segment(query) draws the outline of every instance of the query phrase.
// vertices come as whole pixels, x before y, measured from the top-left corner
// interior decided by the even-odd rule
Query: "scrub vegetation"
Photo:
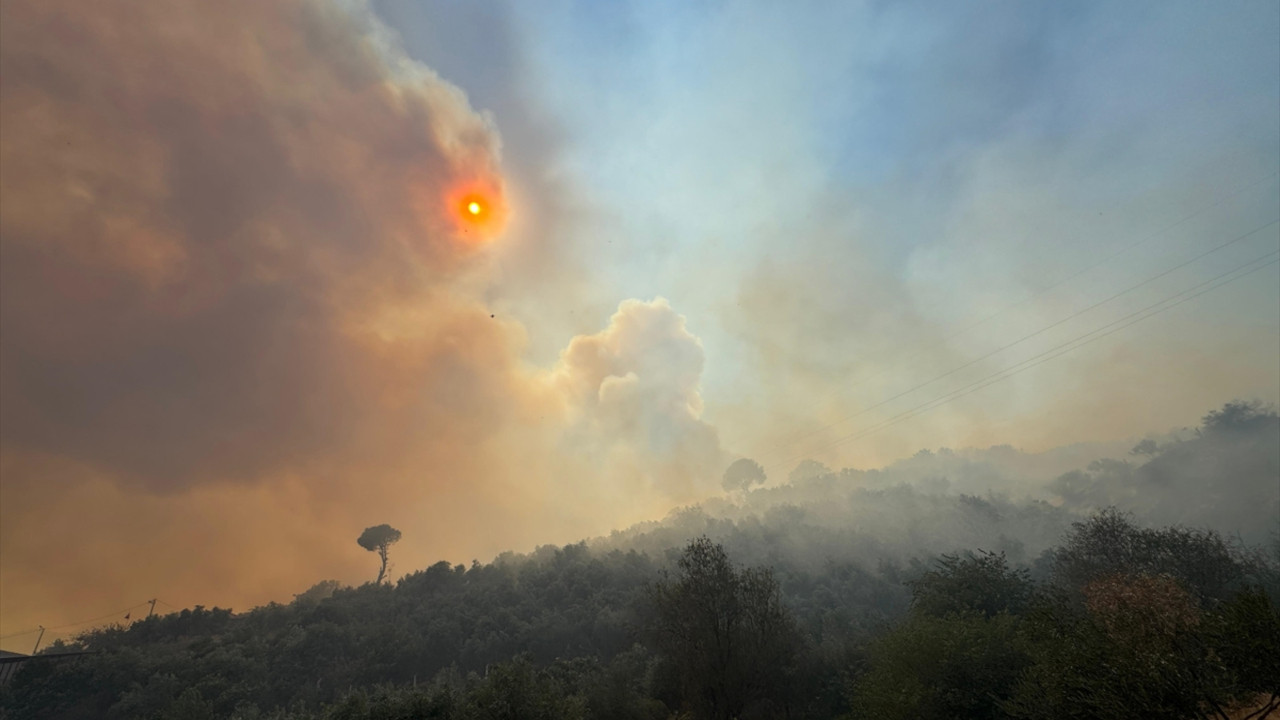
[[[758,513],[737,504],[691,508],[605,538],[465,565],[441,562],[397,579],[351,587],[323,580],[285,605],[273,604],[243,613],[201,607],[89,632],[47,651],[92,650],[72,662],[29,662],[2,694],[6,718],[325,718],[332,720],[415,718],[708,718],[992,718],[1226,718],[1275,716],[1280,693],[1280,535],[1252,545],[1208,525],[1146,523],[1166,505],[1087,507],[1081,497],[1140,497],[1144,484],[1159,483],[1206,519],[1222,518],[1220,502],[1261,504],[1266,515],[1266,476],[1275,479],[1279,418],[1266,408],[1236,403],[1206,416],[1203,427],[1181,439],[1143,444],[1140,464],[1122,473],[1068,473],[1049,483],[1047,492],[1092,481],[1087,491],[1045,500],[959,494],[902,482],[874,488],[865,475],[825,471],[752,495]],[[1183,474],[1212,462],[1225,469],[1194,488]],[[845,507],[845,523],[822,515],[833,507]],[[769,491],[788,501],[766,504]],[[880,528],[861,514],[887,519]]]

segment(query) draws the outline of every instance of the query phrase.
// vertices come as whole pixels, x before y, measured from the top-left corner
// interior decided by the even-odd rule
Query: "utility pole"
[[[157,599],[154,598],[149,601],[150,607],[147,618],[149,618],[152,616]]]
[[[38,626],[40,631],[34,647],[33,648],[32,655],[35,655],[37,651],[43,636],[45,629],[42,625]]]

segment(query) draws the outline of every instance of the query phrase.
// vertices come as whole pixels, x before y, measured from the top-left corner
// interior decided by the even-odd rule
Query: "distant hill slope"
[[[805,640],[814,702],[829,709],[847,707],[843,677],[861,666],[868,642],[906,617],[913,597],[908,582],[923,576],[940,554],[985,551],[1003,554],[1012,565],[1026,567],[1031,581],[1045,581],[1053,575],[1054,549],[1095,508],[1112,504],[1134,510],[1139,521],[1205,525],[1263,542],[1280,521],[1280,420],[1273,411],[1234,403],[1210,414],[1198,432],[1145,445],[1125,460],[1092,460],[1083,470],[1057,472],[1078,450],[1038,457],[1004,447],[973,451],[923,453],[881,470],[826,472],[749,493],[738,502],[716,500],[589,541],[463,566],[441,562],[389,584],[346,588],[323,581],[288,605],[271,604],[242,614],[202,607],[87,633],[74,643],[53,645],[49,652],[83,649],[99,651],[71,664],[29,664],[0,695],[0,705],[15,718],[313,717],[322,705],[350,698],[352,689],[426,684],[463,693],[482,693],[494,677],[558,696],[617,693],[619,707],[661,707],[662,665],[648,645],[653,621],[649,590],[668,575],[689,539],[706,535],[740,565],[771,567],[782,601]],[[557,678],[572,677],[578,690],[566,690]],[[978,493],[987,479],[996,492]]]

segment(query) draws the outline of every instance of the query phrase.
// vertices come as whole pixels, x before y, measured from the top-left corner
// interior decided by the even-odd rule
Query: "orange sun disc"
[[[498,236],[506,225],[507,209],[500,185],[483,181],[462,182],[445,192],[445,198],[448,214],[458,232],[458,238],[468,242],[486,242]]]

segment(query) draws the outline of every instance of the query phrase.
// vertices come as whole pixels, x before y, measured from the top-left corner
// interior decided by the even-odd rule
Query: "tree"
[[[870,645],[868,671],[852,682],[850,701],[858,713],[854,716],[887,720],[948,720],[952,718],[979,720],[1004,720],[1009,717],[1001,708],[1002,701],[1010,695],[1028,661],[1016,642],[1019,618],[1004,612],[988,617],[977,613],[953,614],[942,618],[914,611],[906,621]]]
[[[1148,438],[1136,444],[1129,452],[1130,455],[1153,457],[1159,454],[1162,449],[1154,439]]]
[[[1225,703],[1236,707],[1243,704],[1242,699],[1263,697],[1262,711],[1247,717],[1259,720],[1280,709],[1280,651],[1280,609],[1263,589],[1251,586],[1221,607],[1209,620],[1215,650],[1232,673],[1226,694],[1231,700]]]
[[[301,605],[314,605],[323,600],[330,598],[338,589],[342,588],[342,584],[336,580],[321,580],[302,593],[294,595],[294,603]]]
[[[369,551],[376,551],[380,558],[381,564],[377,579],[375,583],[380,584],[386,575],[389,546],[401,540],[401,532],[387,524],[382,524],[377,526],[366,528],[357,541],[360,546]]]
[[[787,702],[787,682],[794,671],[802,640],[790,615],[781,602],[780,588],[768,569],[736,569],[722,548],[704,536],[692,541],[678,561],[679,580],[660,583],[652,590],[657,617],[657,646],[678,679],[684,704],[700,718],[727,720],[744,716],[744,711],[753,707],[770,717],[784,714],[776,711]]]
[[[726,491],[732,492],[740,490],[746,492],[751,486],[763,484],[767,478],[763,468],[753,460],[746,458],[740,458],[728,467],[723,476],[723,486]]]
[[[851,702],[864,717],[922,720],[962,717],[989,720],[1002,720],[1008,716],[999,706],[1011,693],[1029,660],[1015,642],[1021,615],[1030,605],[1034,588],[1026,570],[1010,568],[1003,553],[981,552],[940,556],[933,568],[909,583],[913,597],[909,619],[869,646],[869,670],[852,684]]]
[[[1232,685],[1233,674],[1210,629],[1223,625],[1202,612],[1194,595],[1170,574],[1122,573],[1098,577],[1083,588],[1084,603],[1075,603],[1068,595],[1045,596],[1043,605],[1028,615],[1022,642],[1032,660],[1004,708],[1013,716],[1030,720],[1124,720],[1147,717],[1227,720],[1231,704],[1254,697],[1253,675],[1242,676],[1242,682]],[[1256,629],[1242,622],[1244,631]]]
[[[788,480],[793,484],[820,477],[830,474],[832,472],[829,467],[822,463],[811,459],[804,459],[788,474]]]
[[[1238,401],[1225,403],[1222,409],[1211,411],[1202,418],[1202,426],[1197,434],[1204,435],[1220,435],[1255,428],[1273,426],[1277,424],[1277,414],[1273,408],[1269,408],[1258,402]]]
[[[490,666],[483,680],[469,693],[468,704],[473,716],[490,720],[586,720],[585,700],[560,683],[547,671],[536,667],[528,656],[518,656],[511,661]]]
[[[1165,574],[1177,579],[1200,600],[1221,600],[1231,596],[1244,578],[1244,568],[1229,544],[1215,531],[1176,527],[1150,529],[1137,526],[1129,514],[1108,507],[1085,521],[1073,523],[1063,545],[1054,553],[1052,560],[1054,580],[1062,587],[1078,591],[1097,579],[1111,575]]]
[[[979,614],[989,618],[1003,612],[1018,615],[1025,611],[1032,598],[1033,586],[1026,569],[1010,569],[1003,553],[979,552],[960,555],[943,554],[935,563],[935,568],[907,583],[913,593],[912,607],[918,612],[938,617],[944,617],[950,614]]]

